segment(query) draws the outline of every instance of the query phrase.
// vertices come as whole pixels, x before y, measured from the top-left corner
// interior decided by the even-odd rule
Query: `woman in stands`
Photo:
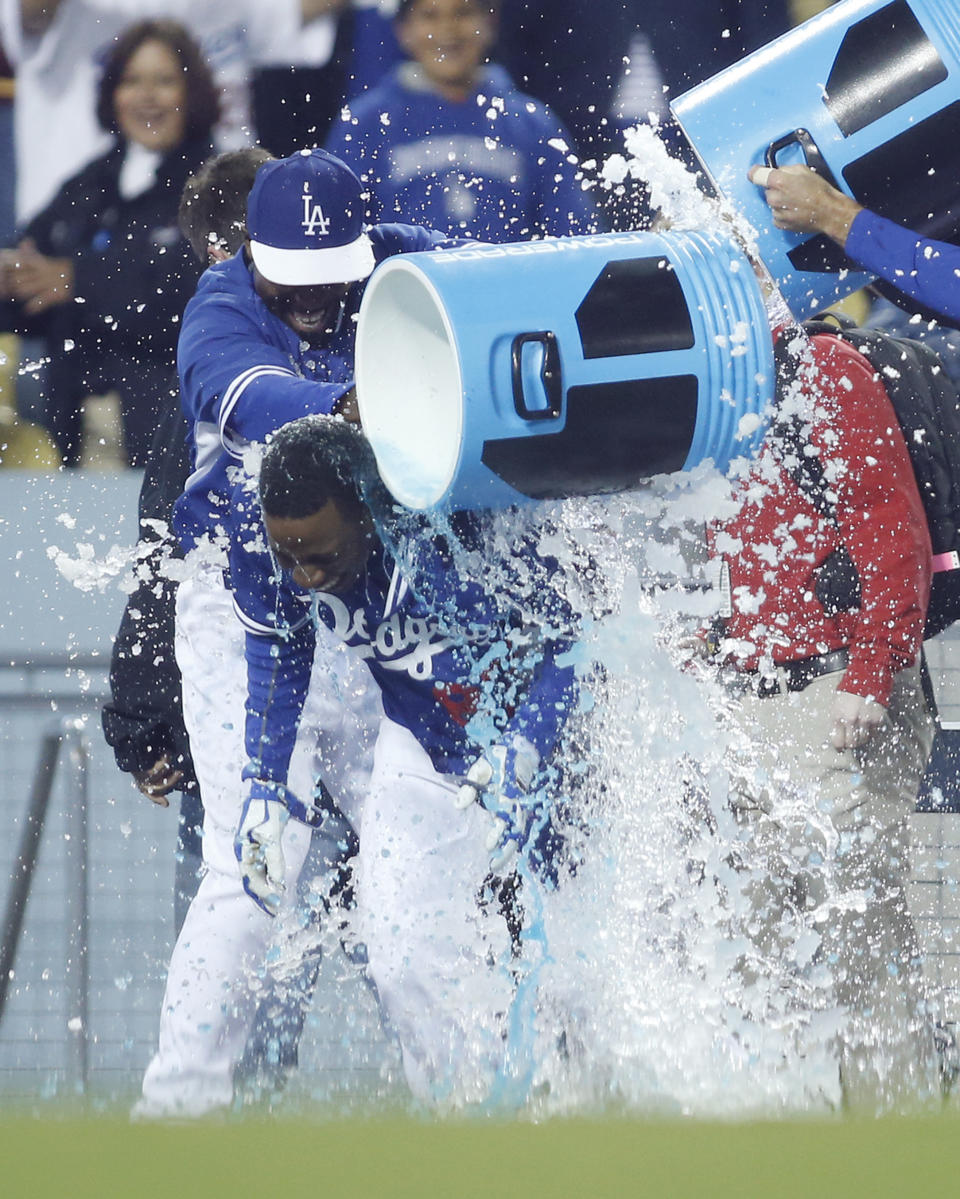
[[[43,340],[42,419],[54,436],[67,466],[80,463],[85,398],[112,392],[119,394],[126,461],[133,466],[144,464],[164,392],[175,385],[175,354],[180,314],[196,283],[200,270],[176,223],[183,182],[211,153],[211,131],[219,112],[219,95],[197,45],[181,25],[168,19],[138,22],[122,33],[104,67],[96,113],[102,126],[116,135],[113,147],[64,184],[49,206],[30,222],[16,247],[0,254],[0,295],[5,301],[6,327]]]

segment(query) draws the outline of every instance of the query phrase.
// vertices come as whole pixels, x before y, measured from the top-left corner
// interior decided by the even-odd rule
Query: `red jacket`
[[[929,595],[931,550],[926,520],[905,444],[887,394],[864,356],[835,337],[821,335],[810,339],[817,371],[810,443],[817,450],[835,499],[835,522],[819,513],[782,464],[783,447],[771,436],[735,493],[739,511],[730,519],[714,523],[709,530],[711,554],[721,557],[729,572],[730,600],[721,652],[725,661],[750,670],[764,662],[783,663],[848,647],[851,659],[840,689],[889,705],[893,675],[917,660]],[[828,617],[814,592],[817,568],[840,546],[845,546],[859,572],[862,595],[859,609]]]

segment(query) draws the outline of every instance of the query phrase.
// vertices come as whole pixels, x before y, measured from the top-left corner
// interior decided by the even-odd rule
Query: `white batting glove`
[[[244,805],[235,839],[235,852],[241,868],[244,891],[269,915],[276,916],[284,888],[285,866],[281,843],[282,834],[290,815],[284,803],[274,795],[265,794],[266,786],[255,782]]]
[[[494,818],[484,846],[491,855],[490,868],[495,873],[503,873],[527,840],[532,812],[526,797],[539,768],[540,754],[534,745],[518,734],[508,744],[492,746],[486,757],[481,757],[471,765],[458,791],[454,806],[461,810],[478,801]]]

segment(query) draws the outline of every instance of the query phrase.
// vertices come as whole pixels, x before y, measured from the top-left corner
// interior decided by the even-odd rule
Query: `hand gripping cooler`
[[[838,3],[676,99],[670,106],[716,188],[746,217],[757,232],[759,254],[777,280],[793,312],[802,319],[873,281],[846,258],[839,246],[821,235],[798,235],[775,229],[761,189],[745,176],[750,164],[785,165],[805,162],[866,207],[921,234],[952,241],[960,230],[960,10],[957,0],[842,0]]]
[[[387,487],[399,502],[414,509],[497,508],[523,501],[623,491],[656,474],[691,468],[709,458],[724,471],[732,458],[756,452],[774,389],[771,338],[759,284],[748,259],[736,243],[720,234],[675,231],[595,235],[394,256],[380,265],[369,280],[361,306],[356,339],[356,379],[361,420]]]

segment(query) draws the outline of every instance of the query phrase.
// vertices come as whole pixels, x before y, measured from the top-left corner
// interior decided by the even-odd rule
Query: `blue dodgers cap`
[[[247,228],[250,238],[249,250],[257,270],[267,280],[277,285],[306,286],[353,282],[368,277],[375,264],[372,246],[363,228],[364,208],[359,180],[345,163],[322,149],[303,150],[288,157],[264,163],[257,172],[247,203]]]

